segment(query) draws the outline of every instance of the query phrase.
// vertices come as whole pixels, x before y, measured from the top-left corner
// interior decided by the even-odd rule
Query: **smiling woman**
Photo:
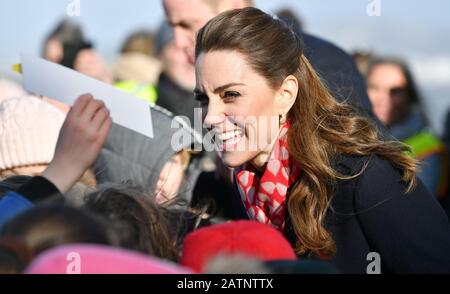
[[[382,259],[381,263],[383,272],[450,272],[450,259],[445,248],[450,248],[450,226],[445,214],[416,177],[416,161],[406,154],[410,150],[402,143],[380,139],[376,128],[370,120],[357,115],[356,111],[348,105],[336,101],[324,86],[304,55],[302,41],[281,21],[255,8],[227,11],[213,19],[198,32],[196,46],[197,99],[201,102],[205,113],[204,122],[216,134],[223,161],[228,166],[234,168],[235,184],[242,197],[233,208],[242,212],[240,216],[272,225],[285,233],[299,254],[331,259],[343,272],[366,272],[368,254],[372,251],[378,252]],[[413,249],[405,249],[404,244],[415,244]],[[418,222],[417,215],[423,217]]]

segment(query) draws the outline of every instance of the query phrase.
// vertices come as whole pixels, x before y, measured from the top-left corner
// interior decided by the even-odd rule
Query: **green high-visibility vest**
[[[122,81],[115,84],[115,87],[131,94],[146,101],[150,104],[153,105],[156,103],[157,99],[157,91],[155,87],[149,84],[136,81]]]
[[[440,139],[429,131],[422,131],[402,141],[411,147],[413,155],[416,159],[422,160],[432,155],[437,154],[441,154],[443,159],[440,165],[440,173],[439,186],[437,194],[438,197],[445,197],[447,193],[448,183],[448,159],[446,147]]]

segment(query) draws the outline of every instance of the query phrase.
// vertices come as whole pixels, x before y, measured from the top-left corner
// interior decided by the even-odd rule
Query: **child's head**
[[[4,101],[4,100],[25,95],[26,93],[24,89],[18,84],[12,81],[5,79],[0,78],[0,102]]]
[[[291,260],[296,260],[296,255],[294,250],[290,244],[279,231],[269,225],[253,221],[237,221],[215,225],[200,229],[188,235],[183,242],[183,248],[180,263],[193,269],[198,272],[205,272],[207,263],[220,256],[231,256],[240,255],[249,258],[263,261],[280,259]]]
[[[83,243],[88,243],[108,245],[114,244],[117,239],[112,232],[101,218],[86,211],[59,204],[37,206],[24,212],[5,224],[0,231],[0,254],[6,258],[0,260],[0,268],[5,271],[16,269],[20,272],[31,260],[36,255],[50,248],[66,244]]]
[[[28,175],[33,176],[41,174],[53,157],[60,129],[64,121],[65,115],[53,106],[34,96],[22,96],[24,97],[10,98],[0,103],[0,179],[8,176],[19,175]]]
[[[190,160],[191,155],[189,151],[184,150],[179,152],[172,156],[169,160],[164,166],[160,173],[156,188],[155,195],[155,201],[159,204],[164,204],[171,203],[178,196],[181,191],[185,177],[185,171],[187,170]]]
[[[159,205],[141,191],[135,188],[123,187],[106,187],[90,194],[85,199],[86,201],[83,208],[97,213],[106,217],[117,232],[120,237],[119,244],[122,247],[142,252],[159,257],[171,260],[177,260],[179,254],[178,246],[179,246],[178,235],[180,230],[183,226],[182,215],[168,209]],[[178,215],[179,221],[175,221]]]

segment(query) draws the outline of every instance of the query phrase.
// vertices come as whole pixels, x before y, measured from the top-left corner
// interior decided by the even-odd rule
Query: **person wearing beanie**
[[[95,99],[88,93],[78,98],[69,112],[57,138],[57,144],[53,145],[52,156],[51,160],[44,160],[46,167],[39,176],[35,176],[17,190],[6,193],[0,200],[0,226],[21,212],[34,206],[34,204],[56,196],[61,196],[68,192],[93,164],[101,149],[112,124],[112,120],[108,110],[103,102]],[[0,141],[0,147],[6,146],[11,147],[4,142],[20,142],[20,140],[12,140],[13,135],[5,137],[9,140]],[[3,121],[0,125],[0,133],[4,133],[4,130],[9,130],[5,126],[14,125],[13,123],[5,124]],[[12,118],[9,114],[0,116],[7,120],[18,120],[18,118]],[[4,162],[11,162],[11,160],[5,160],[2,151],[2,161],[4,166],[11,166]],[[6,107],[3,103],[0,107],[0,115],[4,109],[10,109],[14,107]],[[32,139],[39,140],[39,135],[32,135]],[[30,158],[17,156],[13,158],[18,162],[17,158]],[[38,120],[35,125],[43,125]],[[28,100],[31,104],[37,102]],[[31,125],[28,130],[35,126]],[[36,142],[28,142],[31,144]]]
[[[203,272],[207,263],[213,259],[221,255],[242,255],[263,261],[276,260],[296,260],[296,255],[294,250],[289,243],[280,232],[268,225],[256,222],[248,221],[236,221],[202,228],[192,233],[188,234],[184,240],[180,264],[191,268],[197,272]]]
[[[64,121],[65,115],[53,106],[34,96],[23,96],[3,101],[0,105],[0,178],[10,175],[20,174],[25,175],[35,175],[40,174],[51,160],[53,156],[59,132]]]
[[[126,182],[140,187],[164,202],[164,198],[179,198],[189,202],[192,198],[193,188],[200,172],[200,156],[190,152],[193,145],[201,145],[201,135],[187,125],[185,121],[175,118],[172,113],[158,106],[150,107],[154,131],[154,138],[149,138],[116,124],[113,125],[101,152],[94,165],[94,170],[98,184],[114,183],[118,184]],[[178,142],[173,138],[187,138]]]
[[[24,89],[19,85],[11,80],[5,79],[0,78],[0,103],[5,100],[10,98],[19,97],[26,95],[26,93]]]
[[[139,253],[116,248],[98,245],[69,245],[56,248],[48,251],[38,256],[25,272],[28,274],[188,274],[193,273],[188,269],[160,259]]]
[[[23,96],[21,97],[11,98],[0,103],[0,180],[17,175],[36,176],[41,175],[52,159],[60,130],[65,118],[63,112],[46,102],[34,96]],[[57,190],[51,183],[47,183],[38,177],[32,179],[17,190],[5,194],[0,205],[0,226],[19,213],[32,207],[33,202],[41,201],[41,197],[34,187],[39,186],[39,192]]]

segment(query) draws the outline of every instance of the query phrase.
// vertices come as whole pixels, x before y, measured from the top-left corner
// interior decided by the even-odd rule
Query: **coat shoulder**
[[[335,169],[345,176],[354,177],[348,180],[340,180],[337,186],[350,185],[353,187],[353,197],[354,205],[362,209],[369,208],[389,200],[393,197],[405,196],[408,184],[402,179],[402,171],[394,166],[391,162],[376,155],[366,156],[359,156],[341,155],[335,163]]]

